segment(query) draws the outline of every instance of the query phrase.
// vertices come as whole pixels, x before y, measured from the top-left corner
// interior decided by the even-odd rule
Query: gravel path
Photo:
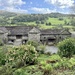
[[[45,52],[57,53],[58,49],[57,47],[53,46],[46,46],[46,48]]]

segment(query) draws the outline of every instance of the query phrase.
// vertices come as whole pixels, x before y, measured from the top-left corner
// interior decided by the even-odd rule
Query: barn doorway
[[[56,42],[56,38],[50,38],[50,36],[47,40],[47,44],[50,45],[54,45]]]
[[[22,35],[16,35],[16,39],[21,39],[22,37]]]

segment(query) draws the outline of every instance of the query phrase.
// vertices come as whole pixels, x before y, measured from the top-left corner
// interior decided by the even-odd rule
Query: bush
[[[36,24],[40,24],[40,21],[36,21]]]
[[[16,70],[13,74],[14,75],[43,75],[43,72],[40,71],[37,66],[27,66],[29,67],[24,67]]]
[[[3,46],[4,44],[2,40],[0,38],[0,46]]]
[[[48,26],[52,25],[51,24],[51,22],[45,24]]]
[[[8,63],[9,64],[11,64],[9,65],[15,68],[16,66],[18,68],[22,66],[34,64],[37,62],[37,51],[36,51],[34,46],[28,45],[23,45],[21,46],[12,48],[9,50],[8,51],[6,56],[7,58],[6,59]]]
[[[1,67],[0,68],[0,75],[13,75],[13,72],[14,70],[10,68],[5,67],[7,66],[3,66]]]
[[[40,45],[39,47],[38,45],[37,52],[38,52],[42,54],[44,54],[45,50],[45,46],[44,45]]]
[[[36,48],[38,46],[38,42],[33,41],[29,41],[25,44],[33,46]]]
[[[43,70],[44,74],[45,75],[50,75],[53,71],[53,66],[52,65],[47,63],[48,62],[43,61],[39,63],[42,65],[40,66],[39,67]]]
[[[44,24],[44,21],[41,21],[41,24]]]
[[[64,20],[62,19],[64,18],[59,18],[60,21]]]
[[[66,39],[58,43],[58,47],[59,49],[58,54],[62,57],[70,57],[68,58],[72,57],[73,53],[74,55],[75,49],[75,42],[74,44],[75,40],[71,38],[67,39]]]
[[[3,48],[0,48],[0,65],[5,65],[5,63],[6,61],[5,62],[6,54],[5,56],[6,52]]]

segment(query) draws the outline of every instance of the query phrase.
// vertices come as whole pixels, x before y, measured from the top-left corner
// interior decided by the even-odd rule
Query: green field
[[[0,12],[0,26],[37,26],[43,29],[50,29],[50,28],[60,28],[63,27],[63,28],[70,28],[70,29],[73,28],[75,26],[71,25],[71,22],[70,21],[71,21],[70,16],[67,15],[66,17],[64,14],[62,14],[63,16],[60,16],[61,14],[57,14],[56,13],[51,15],[56,15],[57,17],[54,18],[54,17],[50,17],[51,14],[40,14],[40,15],[36,14],[34,15],[32,14],[32,16],[30,17],[30,15],[26,15],[26,14],[24,15],[24,14],[15,14],[15,13],[4,12],[2,13]],[[17,20],[16,21],[14,20],[14,23],[12,23],[13,20],[15,17],[17,17]],[[39,21],[39,23],[36,23],[37,21]],[[22,20],[26,19],[25,21]],[[30,21],[27,20],[31,19]],[[27,17],[24,17],[26,15]],[[62,18],[62,20],[59,19]],[[21,20],[21,21],[18,21],[18,20]],[[28,19],[26,18],[29,17]],[[39,17],[41,18],[39,19]],[[32,22],[31,20],[33,20]],[[42,21],[44,22],[42,23]],[[49,24],[50,22],[51,24]],[[32,17],[32,16],[34,16]],[[36,18],[35,17],[36,16]],[[41,17],[40,16],[41,16]],[[44,19],[43,18],[44,18]],[[34,19],[34,20],[33,19]],[[36,19],[36,20],[35,20]],[[42,19],[43,19],[43,20]]]
[[[24,24],[28,25],[32,25],[36,26],[37,25],[41,28],[47,29],[51,28],[55,28],[61,26],[63,26],[65,28],[72,28],[74,26],[69,25],[65,25],[65,20],[67,23],[70,22],[70,19],[66,17],[64,17],[63,20],[59,20],[59,18],[48,18],[48,20],[44,21],[44,24],[36,24],[36,22],[21,22]],[[49,23],[50,22],[52,24],[47,26],[46,23]]]
[[[52,25],[57,25],[61,24],[64,25],[66,20],[66,22],[70,22],[70,19],[67,17],[63,17],[63,20],[59,20],[59,18],[50,18],[46,21],[49,22],[51,22]]]

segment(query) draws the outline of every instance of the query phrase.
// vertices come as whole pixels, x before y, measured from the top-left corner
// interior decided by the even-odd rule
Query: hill
[[[3,11],[0,10],[0,26],[6,26],[11,25],[9,26],[14,25],[12,26],[16,25],[14,26],[19,25],[24,25],[22,26],[29,25],[36,25],[42,28],[52,28],[65,27],[72,28],[71,22],[70,15],[58,13],[42,14],[23,14],[15,13],[11,12]]]

